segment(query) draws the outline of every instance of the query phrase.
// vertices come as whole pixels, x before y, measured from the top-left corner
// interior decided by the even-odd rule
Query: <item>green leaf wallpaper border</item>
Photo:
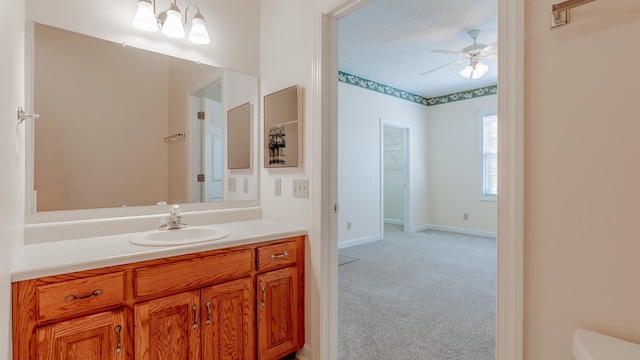
[[[426,106],[430,106],[449,103],[457,101],[466,100],[484,96],[493,95],[497,94],[497,85],[490,86],[431,98],[427,98],[402,90],[354,75],[340,71],[338,73],[338,80],[341,82],[381,93],[387,95],[392,96]]]

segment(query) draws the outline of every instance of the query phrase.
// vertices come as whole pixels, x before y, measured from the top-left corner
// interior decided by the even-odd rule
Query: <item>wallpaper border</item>
[[[457,101],[466,100],[484,96],[493,95],[497,94],[497,85],[474,89],[436,97],[431,98],[427,98],[402,90],[351,74],[342,71],[338,71],[338,80],[341,82],[402,99],[426,106],[430,106],[449,103]]]

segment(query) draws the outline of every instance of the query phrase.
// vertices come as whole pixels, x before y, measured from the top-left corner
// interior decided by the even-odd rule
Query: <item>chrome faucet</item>
[[[183,228],[187,226],[187,224],[183,223],[181,218],[180,209],[179,205],[176,204],[172,206],[171,211],[169,215],[169,222],[159,227],[160,230],[172,230],[179,229]]]

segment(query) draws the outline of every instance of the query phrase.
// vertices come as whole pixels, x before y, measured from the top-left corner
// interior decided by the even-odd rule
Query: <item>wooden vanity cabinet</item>
[[[253,282],[250,277],[201,289],[152,300],[134,306],[135,342],[135,360],[213,359],[254,359],[254,313],[255,303],[253,295]]]
[[[200,316],[198,312],[199,296],[199,291],[190,291],[149,301],[134,305],[135,353],[135,360],[195,360],[200,359],[200,327],[198,320]]]
[[[127,336],[127,330],[124,309],[117,310],[86,316],[38,328],[36,332],[37,340],[37,347],[36,351],[38,360],[58,360],[81,359],[112,360],[126,359],[125,347]]]
[[[296,351],[303,346],[304,290],[304,236],[279,240],[85,271],[16,282],[12,284],[13,314],[13,360],[54,360],[71,359],[94,360],[175,360],[218,359],[223,360],[278,359]]]
[[[304,304],[303,306],[304,291],[302,270],[304,254],[299,242],[288,242],[267,246],[258,249],[257,301],[258,305],[258,358],[264,360],[279,359],[293,352],[302,347],[304,341],[303,332]]]

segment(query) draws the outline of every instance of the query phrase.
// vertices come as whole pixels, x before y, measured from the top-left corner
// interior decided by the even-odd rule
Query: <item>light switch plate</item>
[[[228,191],[236,192],[237,186],[236,178],[229,178],[228,181]]]
[[[294,179],[292,183],[293,185],[293,197],[298,198],[308,198],[308,179]]]
[[[246,177],[244,177],[243,180],[243,189],[244,193],[248,193],[249,191],[249,179]]]

